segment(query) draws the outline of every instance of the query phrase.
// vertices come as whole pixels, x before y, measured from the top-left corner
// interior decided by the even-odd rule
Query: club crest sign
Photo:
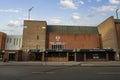
[[[57,36],[55,37],[56,41],[60,41],[60,36]]]

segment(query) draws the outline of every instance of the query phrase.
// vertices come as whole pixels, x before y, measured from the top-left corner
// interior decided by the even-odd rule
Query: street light
[[[118,20],[118,10],[120,9],[116,9],[116,16]]]
[[[30,20],[30,13],[34,7],[30,7],[32,8],[28,9],[28,20]]]
[[[47,65],[46,61],[47,63],[47,57],[48,51],[45,51],[45,65]]]

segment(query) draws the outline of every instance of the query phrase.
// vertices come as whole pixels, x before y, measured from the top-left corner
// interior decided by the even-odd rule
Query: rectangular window
[[[93,59],[99,59],[99,55],[97,54],[93,54]]]
[[[2,56],[0,53],[0,58],[1,60]]]
[[[18,38],[16,38],[16,45],[18,45]]]
[[[15,46],[16,39],[15,37],[14,40],[14,44]]]
[[[0,59],[2,59],[2,55],[0,53]]]
[[[10,38],[10,44],[12,42],[12,38]]]
[[[9,43],[9,38],[7,38],[7,43]]]
[[[37,40],[39,40],[39,35],[37,35]]]
[[[21,46],[21,38],[19,38],[19,49]]]
[[[58,49],[56,50],[64,49],[64,45],[62,44],[55,44],[51,45],[52,47],[52,49]]]

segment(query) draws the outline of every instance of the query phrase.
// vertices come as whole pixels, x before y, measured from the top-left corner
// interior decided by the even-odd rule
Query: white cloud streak
[[[80,14],[78,13],[73,13],[72,18],[74,20],[79,20],[80,18]]]
[[[115,11],[117,7],[118,6],[102,6],[100,7],[96,8],[98,7],[93,7],[89,10],[92,11],[96,11],[100,12],[111,11]]]
[[[100,2],[102,0],[97,0],[95,1]]]
[[[20,12],[20,9],[0,9],[0,12],[12,13],[16,13]]]
[[[80,5],[83,5],[84,3],[84,1],[80,0],[60,0],[60,4],[63,9],[78,9],[79,4]]]
[[[110,0],[108,1],[112,4],[120,4],[120,0]]]
[[[55,17],[51,19],[50,18],[50,22],[54,24],[58,24],[62,22],[61,21],[60,17]]]
[[[117,6],[110,6],[112,5],[107,6],[103,5],[105,6],[97,7],[92,7],[90,8],[88,13],[87,16],[88,17],[103,16],[106,16],[106,12],[114,12],[116,10]]]
[[[82,5],[85,4],[82,0],[78,1],[78,3]]]
[[[60,0],[60,4],[62,7],[63,8],[68,8],[73,9],[77,9],[77,7],[75,3],[74,4],[73,0]]]
[[[10,20],[7,25],[7,26],[12,27],[18,27],[22,25],[20,21],[18,21]]]

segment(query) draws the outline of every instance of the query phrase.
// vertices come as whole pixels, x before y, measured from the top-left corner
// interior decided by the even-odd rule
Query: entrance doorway
[[[114,61],[115,60],[114,55],[115,57],[114,53],[109,53],[109,57],[108,55],[110,61]]]
[[[76,57],[76,61],[84,61],[84,53],[77,53]]]
[[[35,61],[41,61],[42,59],[42,54],[40,53],[35,53]]]
[[[69,61],[74,61],[74,53],[69,53]]]
[[[9,61],[15,61],[15,53],[10,53],[9,56]]]
[[[3,57],[1,53],[0,55],[0,59],[1,61]]]

